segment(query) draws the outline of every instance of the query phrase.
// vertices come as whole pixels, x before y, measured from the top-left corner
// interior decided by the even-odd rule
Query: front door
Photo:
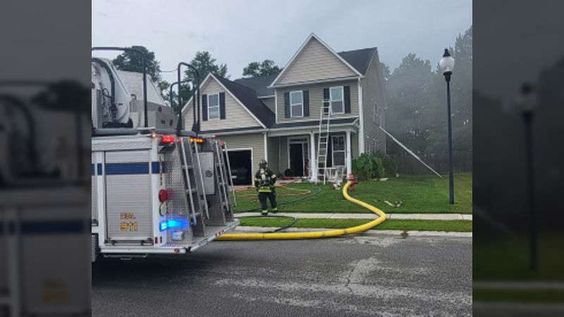
[[[308,138],[304,137],[293,137],[289,139],[289,145],[288,149],[289,155],[289,167],[292,172],[294,176],[302,177],[303,176],[308,176],[309,152]]]
[[[290,168],[293,172],[293,176],[303,176],[304,174],[303,144],[301,143],[292,143],[291,142],[289,151],[290,159]]]

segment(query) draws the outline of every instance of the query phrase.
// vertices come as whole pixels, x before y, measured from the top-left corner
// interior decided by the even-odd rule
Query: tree
[[[228,78],[227,73],[227,68],[226,64],[216,64],[216,59],[207,51],[198,51],[195,56],[190,63],[193,67],[197,69],[200,77],[200,81],[203,81],[208,74],[211,73],[219,77]],[[195,80],[195,74],[192,69],[187,69],[185,72],[185,76],[184,80]]]
[[[281,70],[272,60],[267,59],[262,62],[253,62],[249,63],[247,67],[244,68],[243,73],[243,77],[260,77],[265,76],[274,75],[278,74]]]
[[[383,79],[385,84],[388,82],[391,76],[391,72],[388,66],[385,64],[381,62],[380,63],[380,67],[382,79]]]
[[[445,79],[438,66],[433,70],[429,61],[420,59],[415,54],[411,53],[402,59],[401,63],[390,75],[386,87],[388,105],[386,113],[386,120],[387,128],[405,144],[421,156],[436,169],[446,170],[448,159],[446,93]],[[453,142],[454,147],[453,152],[455,168],[463,170],[471,170],[472,135],[472,26],[462,34],[457,37],[453,48],[449,49],[456,61],[451,83]],[[401,149],[390,145],[390,153],[402,155]],[[383,76],[386,77],[386,70],[382,67]]]
[[[207,51],[198,51],[193,59],[188,63],[198,70],[200,83],[204,80],[209,73],[211,73],[219,77],[228,78],[227,71],[227,64],[217,64],[217,60]],[[180,86],[180,93],[183,105],[192,97],[192,93],[187,83],[182,83]],[[192,68],[186,68],[183,75],[182,82],[192,81],[195,87],[196,84],[197,86],[195,73]],[[172,107],[177,110],[178,108],[177,95],[178,87],[174,87],[173,92]],[[163,96],[166,100],[170,100],[168,88],[170,87],[170,83],[162,84]]]
[[[116,68],[120,70],[136,72],[143,73],[143,66],[142,57],[136,52],[126,51],[119,55],[112,61]],[[144,52],[146,60],[147,73],[151,78],[154,82],[159,82],[161,78],[160,73],[161,72],[159,62],[156,60],[154,52],[150,51],[143,46],[132,46],[132,48],[140,50]]]

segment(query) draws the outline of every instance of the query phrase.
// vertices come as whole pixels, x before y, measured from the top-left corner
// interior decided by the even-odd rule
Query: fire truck
[[[148,79],[145,66],[143,73],[125,72],[117,69],[109,59],[92,57],[92,157],[91,166],[92,188],[92,262],[100,256],[126,259],[166,254],[173,255],[185,254],[196,250],[239,224],[233,215],[234,202],[230,167],[223,142],[214,138],[201,138],[196,132],[184,129],[181,114],[174,111],[170,104],[164,101],[154,83]],[[93,48],[93,52],[103,50],[122,50],[140,54],[144,53],[127,48],[103,47]],[[198,85],[191,85],[193,94],[198,97]]]

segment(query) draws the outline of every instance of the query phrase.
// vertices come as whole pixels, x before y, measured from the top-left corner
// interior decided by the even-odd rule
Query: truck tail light
[[[162,135],[161,138],[160,143],[163,145],[168,145],[172,144],[176,141],[176,137],[173,135]]]
[[[161,203],[166,202],[169,198],[169,191],[166,189],[161,189],[159,192],[159,200]]]

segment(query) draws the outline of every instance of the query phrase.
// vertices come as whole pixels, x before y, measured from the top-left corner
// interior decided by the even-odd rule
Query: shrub
[[[368,180],[377,178],[394,177],[397,172],[397,163],[390,157],[382,153],[377,152],[375,153],[364,153],[352,162],[353,174],[360,180]]]

